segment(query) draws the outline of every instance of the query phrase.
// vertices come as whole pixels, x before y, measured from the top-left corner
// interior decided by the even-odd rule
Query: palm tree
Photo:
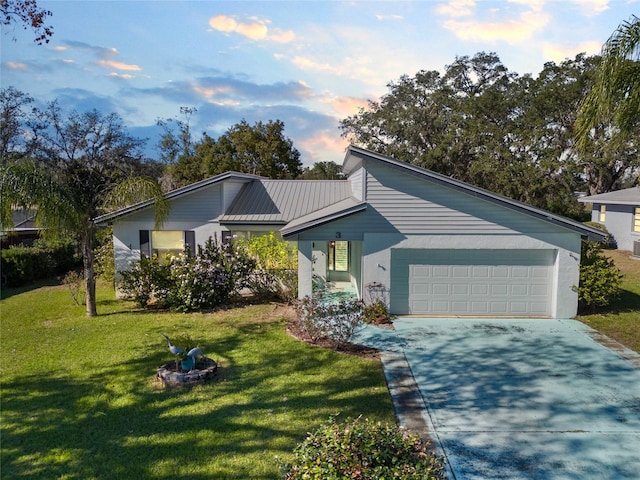
[[[37,209],[36,222],[46,237],[54,238],[64,234],[72,234],[81,244],[85,280],[87,316],[97,316],[95,289],[94,256],[93,251],[97,227],[93,219],[109,209],[153,198],[156,206],[156,223],[160,225],[168,213],[168,205],[156,180],[135,175],[135,168],[140,158],[137,150],[143,142],[127,135],[118,116],[114,114],[103,116],[95,110],[81,114],[73,113],[66,119],[62,118],[60,109],[54,101],[45,112],[40,112],[40,123],[32,123],[35,127],[28,154],[22,160],[0,166],[0,221],[4,228],[12,227],[11,213],[13,208],[30,207]]]
[[[609,123],[613,129],[613,140],[620,143],[630,137],[640,124],[640,18],[633,15],[629,21],[624,21],[605,43],[601,53],[601,62],[598,68],[594,84],[580,106],[576,123],[576,136],[578,147],[584,151],[587,147],[592,130],[601,122]]]

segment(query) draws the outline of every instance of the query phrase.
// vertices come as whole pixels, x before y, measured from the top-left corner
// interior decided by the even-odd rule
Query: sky
[[[388,83],[423,70],[443,70],[457,58],[483,52],[495,52],[510,71],[536,77],[547,62],[559,63],[580,53],[595,55],[621,22],[640,15],[640,0],[532,0],[296,1],[172,1],[38,0],[38,5],[54,13],[47,21],[55,32],[49,44],[38,46],[31,31],[14,26],[2,26],[0,54],[0,87],[13,86],[35,98],[37,106],[55,100],[68,112],[96,109],[105,114],[118,113],[132,136],[148,139],[146,153],[151,158],[159,158],[157,143],[162,132],[157,119],[181,118],[180,107],[196,108],[189,123],[196,140],[203,131],[216,138],[236,123],[282,120],[285,134],[299,151],[304,167],[319,161],[342,163],[347,145],[338,123],[388,92]]]

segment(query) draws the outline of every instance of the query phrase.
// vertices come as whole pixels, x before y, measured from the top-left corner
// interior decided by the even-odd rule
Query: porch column
[[[313,264],[312,260],[313,252],[313,241],[306,241],[298,240],[298,298],[301,298],[312,295],[312,286]]]

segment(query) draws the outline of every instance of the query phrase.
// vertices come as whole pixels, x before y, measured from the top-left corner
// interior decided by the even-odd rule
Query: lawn
[[[69,292],[60,286],[46,286],[17,293],[0,301],[2,319],[0,365],[2,422],[1,478],[56,478],[75,479],[174,478],[279,479],[278,457],[286,459],[306,434],[334,414],[343,418],[360,416],[394,422],[392,407],[379,361],[328,351],[297,341],[285,332],[286,322],[274,305],[255,305],[207,314],[186,314],[137,311],[130,303],[114,300],[112,291],[104,287],[99,290],[98,318],[86,318],[84,308],[73,305]],[[164,388],[155,381],[156,367],[172,359],[161,332],[173,337],[188,333],[208,355],[222,365],[218,381],[189,390]]]
[[[640,353],[640,260],[632,258],[630,252],[626,251],[609,250],[604,253],[612,258],[623,274],[622,295],[608,307],[599,313],[588,315],[583,315],[577,318],[583,322],[604,334],[616,340],[631,349]]]

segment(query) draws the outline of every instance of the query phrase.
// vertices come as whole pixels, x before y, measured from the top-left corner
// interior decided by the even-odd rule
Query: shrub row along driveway
[[[578,321],[541,319],[424,319],[404,317],[395,321],[395,332],[369,327],[358,334],[357,342],[404,354],[426,406],[424,416],[434,438],[449,462],[451,477],[458,480],[499,478],[528,479],[638,478],[640,465],[640,356],[630,351],[613,351],[594,340],[595,332]]]

